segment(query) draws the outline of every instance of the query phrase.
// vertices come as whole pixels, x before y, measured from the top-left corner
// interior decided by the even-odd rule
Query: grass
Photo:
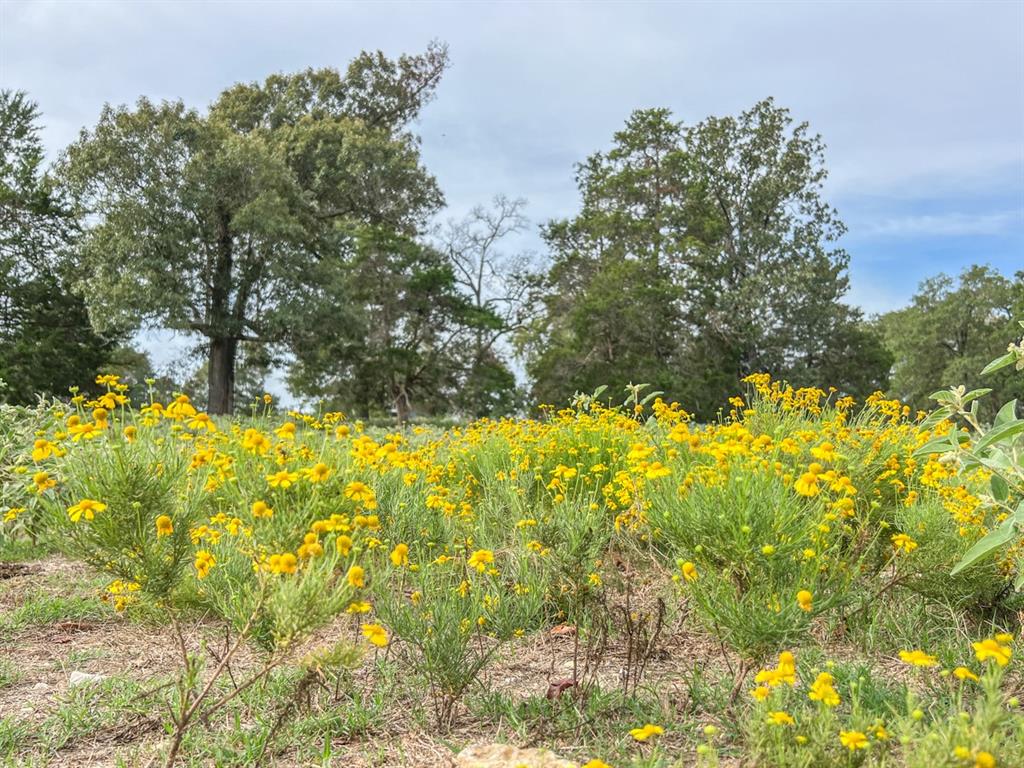
[[[22,603],[7,615],[0,618],[0,634],[10,636],[14,633],[33,626],[49,625],[67,621],[98,621],[111,617],[111,611],[96,599],[82,596],[65,596],[53,595],[47,592],[39,591],[23,597]]]
[[[10,687],[18,683],[22,677],[22,673],[17,667],[14,661],[8,658],[0,658],[0,689]]]
[[[29,539],[17,538],[10,538],[0,535],[0,563],[24,563],[43,558],[56,550],[42,542],[33,542]]]

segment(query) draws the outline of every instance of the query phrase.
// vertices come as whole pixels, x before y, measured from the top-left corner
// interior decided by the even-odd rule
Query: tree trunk
[[[210,341],[208,367],[208,412],[212,414],[231,414],[233,410],[233,402],[237,340],[233,338],[212,338]]]
[[[232,329],[230,310],[230,299],[232,284],[233,256],[233,242],[230,227],[230,214],[221,206],[219,213],[218,249],[213,271],[208,314],[209,321],[208,398],[207,411],[213,414],[232,414],[236,350],[238,329]]]
[[[393,388],[396,413],[396,418],[399,425],[405,425],[409,420],[411,408],[408,396],[404,386],[398,385]]]

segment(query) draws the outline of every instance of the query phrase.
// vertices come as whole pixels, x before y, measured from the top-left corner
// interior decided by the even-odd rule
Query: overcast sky
[[[535,223],[571,214],[578,205],[572,165],[608,143],[633,109],[664,105],[686,122],[739,111],[770,95],[823,136],[828,146],[829,198],[851,230],[842,243],[851,255],[851,301],[874,313],[906,303],[922,278],[980,261],[1010,273],[1024,267],[1024,2],[617,3],[67,2],[0,2],[0,87],[26,89],[44,112],[46,146],[54,154],[97,118],[103,103],[130,103],[141,95],[204,107],[227,85],[312,66],[342,67],[362,49],[380,49],[390,55],[421,51],[433,38],[449,43],[452,65],[419,125],[426,165],[439,178],[453,217],[499,193],[528,198],[528,214]]]

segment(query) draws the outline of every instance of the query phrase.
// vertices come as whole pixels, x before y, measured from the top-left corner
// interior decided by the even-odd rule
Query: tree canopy
[[[43,151],[39,133],[39,111],[24,92],[0,91],[0,381],[0,400],[18,403],[32,403],[38,394],[65,394],[70,386],[89,385],[107,361],[117,339],[98,335],[92,330],[83,299],[69,292],[55,267],[58,252],[70,243],[75,233],[75,222],[59,198],[59,193],[42,172]]]
[[[764,370],[800,383],[820,383],[827,374],[858,395],[884,386],[888,363],[880,344],[861,323],[860,313],[840,301],[847,288],[847,254],[835,244],[845,228],[823,198],[824,144],[805,124],[794,124],[788,112],[767,99],[736,117],[711,118],[687,128],[664,109],[637,111],[614,137],[612,149],[592,155],[576,170],[582,209],[573,219],[550,222],[543,230],[554,260],[546,278],[545,311],[523,339],[538,398],[558,402],[577,389],[588,391],[600,384],[649,383],[706,415],[736,389],[742,375]]]
[[[1024,317],[1024,270],[1009,279],[989,267],[976,265],[966,268],[956,279],[943,273],[922,282],[908,307],[885,314],[879,321],[887,345],[894,355],[892,390],[894,395],[917,408],[928,409],[935,405],[929,396],[944,385],[965,384],[969,390],[981,387],[994,389],[992,395],[980,401],[982,409],[996,407],[1014,398],[1024,399],[1024,387],[1012,368],[982,377],[980,373],[991,359],[1005,352],[1008,343],[1019,336],[1019,327],[1015,321]]]
[[[66,151],[57,169],[86,228],[75,254],[75,287],[85,295],[97,327],[153,325],[200,334],[207,342],[210,411],[220,413],[232,411],[238,344],[289,344],[293,308],[319,293],[320,264],[345,259],[354,252],[355,232],[367,226],[403,237],[411,236],[444,201],[435,181],[420,162],[418,140],[408,127],[432,96],[449,59],[444,46],[431,46],[424,54],[391,60],[380,54],[362,54],[342,73],[329,68],[269,77],[264,83],[239,84],[224,91],[204,114],[175,101],[156,104],[141,98],[134,107],[105,107],[97,124]]]

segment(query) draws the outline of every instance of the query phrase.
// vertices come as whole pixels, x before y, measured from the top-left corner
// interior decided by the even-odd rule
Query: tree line
[[[646,382],[705,418],[711,417],[748,372],[766,371],[799,385],[833,386],[856,397],[885,389],[921,407],[938,384],[973,380],[983,364],[1013,336],[1012,319],[1024,315],[1024,274],[1009,278],[982,266],[928,280],[907,308],[872,319],[846,303],[848,255],[837,243],[846,228],[822,192],[826,174],[824,141],[769,98],[740,114],[683,125],[665,108],[634,111],[606,149],[578,164],[579,213],[540,226],[547,253],[535,255],[512,248],[516,234],[529,230],[524,201],[502,196],[438,227],[445,196],[422,160],[415,124],[450,64],[446,47],[437,43],[418,55],[359,54],[344,70],[312,69],[228,87],[203,113],[178,101],[104,107],[97,121],[45,167],[38,110],[25,92],[0,92],[0,399],[21,403],[91,381],[99,369],[118,369],[137,386],[153,375],[165,389],[203,386],[209,411],[223,414],[247,407],[273,369],[281,369],[294,395],[355,413],[502,415],[541,402],[563,403],[576,392]],[[143,327],[194,334],[203,362],[192,377],[156,377],[130,340]]]

